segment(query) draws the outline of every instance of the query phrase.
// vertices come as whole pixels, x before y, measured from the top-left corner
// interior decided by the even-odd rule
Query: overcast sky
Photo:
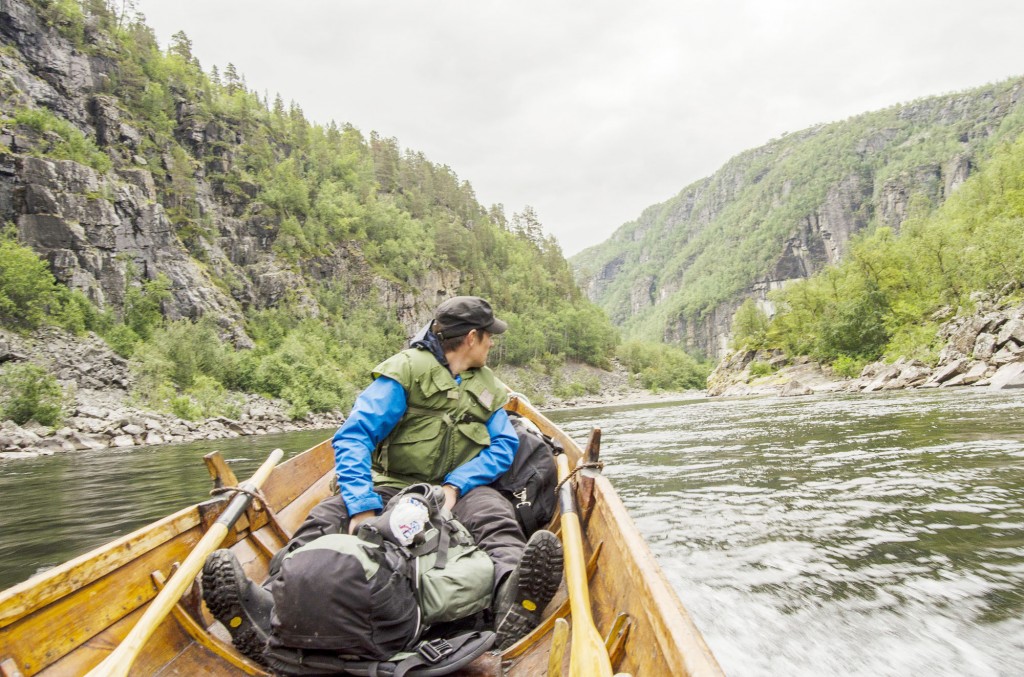
[[[375,130],[451,169],[473,185],[482,204],[503,203],[509,216],[530,204],[568,256],[608,238],[617,227],[715,170],[733,156],[782,134],[918,98],[978,86],[1024,73],[1024,3],[1020,0],[696,0],[509,0],[138,0],[136,4],[165,48],[174,32],[185,30],[204,69],[233,63],[252,89],[296,101],[311,121],[352,123],[366,135]]]

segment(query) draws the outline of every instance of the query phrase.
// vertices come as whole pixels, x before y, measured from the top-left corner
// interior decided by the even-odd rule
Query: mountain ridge
[[[609,240],[570,258],[574,271],[589,297],[603,307],[628,336],[680,343],[691,351],[719,357],[726,351],[733,314],[745,298],[754,298],[770,312],[767,293],[793,279],[802,279],[843,258],[851,238],[882,225],[898,230],[912,209],[935,208],[962,183],[995,144],[1012,139],[1024,129],[1023,78],[1015,78],[962,92],[926,98],[788,134],[733,157],[715,173],[688,185],[672,198],[646,208],[637,219],[622,225]]]
[[[148,25],[115,12],[105,0],[53,3],[30,0],[0,0],[0,223],[15,223],[19,239],[46,259],[59,282],[82,291],[97,307],[123,313],[127,289],[166,276],[169,296],[160,303],[167,320],[215,318],[222,334],[239,347],[252,347],[247,314],[288,304],[294,311],[323,318],[330,312],[325,297],[347,299],[344,310],[381,306],[411,334],[442,298],[458,293],[483,294],[512,317],[565,318],[579,327],[556,336],[524,331],[502,350],[515,363],[549,353],[604,361],[612,345],[604,336],[601,349],[568,346],[592,331],[611,335],[612,329],[581,294],[554,238],[547,236],[530,208],[506,218],[502,205],[481,206],[470,184],[450,169],[375,132],[365,135],[350,125],[309,123],[298,104],[261,100],[232,66],[206,74],[192,55],[190,41],[182,32],[162,51]]]

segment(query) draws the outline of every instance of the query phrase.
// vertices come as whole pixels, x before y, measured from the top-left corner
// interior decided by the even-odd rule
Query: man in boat
[[[269,581],[260,587],[247,579],[231,550],[218,550],[206,561],[203,594],[208,607],[231,633],[235,645],[245,654],[257,659],[269,633],[273,601],[268,588],[285,554],[327,533],[355,533],[359,525],[380,512],[386,502],[404,487],[421,482],[442,485],[446,506],[473,536],[478,546],[490,556],[496,572],[492,606],[499,649],[512,645],[539,623],[540,615],[560,583],[562,571],[561,542],[550,532],[542,530],[525,539],[510,502],[489,485],[509,468],[520,443],[503,407],[509,391],[485,364],[495,336],[506,331],[507,323],[495,317],[489,303],[480,297],[462,296],[446,300],[436,309],[433,320],[415,336],[409,348],[380,363],[372,372],[374,380],[358,397],[347,420],[333,438],[339,492],[314,507],[289,544],[271,560]]]

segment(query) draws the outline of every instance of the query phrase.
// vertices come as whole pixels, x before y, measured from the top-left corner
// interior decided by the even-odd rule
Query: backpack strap
[[[328,653],[278,647],[268,648],[264,655],[270,668],[285,675],[328,675],[345,674],[366,677],[437,677],[455,672],[466,666],[493,646],[497,635],[491,631],[473,631],[447,639],[442,638],[421,642],[411,655],[399,654],[402,658],[397,661],[375,661],[347,660]]]
[[[444,569],[447,564],[448,552],[451,536],[449,525],[446,524],[440,529],[440,533],[436,553],[434,568],[439,569]]]
[[[409,674],[419,677],[430,677],[449,674],[466,666],[492,646],[496,638],[495,633],[490,631],[476,631],[462,634],[449,639],[438,639],[421,642],[416,648],[416,653],[398,662],[391,677],[405,677]]]
[[[537,531],[540,526],[534,511],[532,503],[525,500],[525,489],[524,487],[522,499],[515,506],[515,510],[524,528],[525,533],[532,534]]]

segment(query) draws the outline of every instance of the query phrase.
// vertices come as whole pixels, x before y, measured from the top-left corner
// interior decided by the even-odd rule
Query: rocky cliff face
[[[116,62],[111,58],[84,53],[43,22],[32,5],[22,0],[0,0],[0,112],[9,116],[6,123],[0,119],[0,224],[16,223],[19,238],[46,258],[59,281],[82,291],[101,308],[121,309],[127,286],[163,274],[171,281],[171,299],[163,309],[169,319],[215,316],[225,336],[241,347],[251,344],[242,327],[243,309],[273,306],[287,294],[315,312],[311,286],[323,280],[342,285],[349,294],[365,296],[375,293],[410,329],[423,320],[440,297],[449,296],[461,281],[457,271],[440,271],[407,286],[374,275],[354,241],[300,267],[276,257],[272,249],[281,223],[257,199],[257,186],[243,182],[229,189],[218,179],[231,170],[243,135],[228,118],[211,120],[200,116],[188,101],[180,100],[173,123],[175,139],[191,153],[187,170],[194,192],[194,204],[207,233],[185,244],[167,214],[174,205],[169,174],[181,160],[158,148],[138,129],[116,98]],[[71,123],[110,158],[114,168],[104,173],[78,162],[37,157],[54,136],[12,122],[14,110],[44,109]],[[83,40],[102,47],[110,39],[86,20]]]
[[[629,332],[638,327],[651,334],[655,324],[661,337],[710,356],[721,357],[726,349],[733,315],[745,298],[754,298],[770,314],[774,311],[767,294],[791,280],[805,278],[845,257],[851,238],[868,228],[885,225],[897,231],[916,203],[936,207],[966,179],[993,139],[1013,138],[1023,130],[1019,115],[1024,104],[1024,79],[960,94],[934,98],[793,134],[737,156],[715,174],[688,187],[670,201],[646,209],[637,220],[621,227],[610,240],[571,259],[583,289]]]

